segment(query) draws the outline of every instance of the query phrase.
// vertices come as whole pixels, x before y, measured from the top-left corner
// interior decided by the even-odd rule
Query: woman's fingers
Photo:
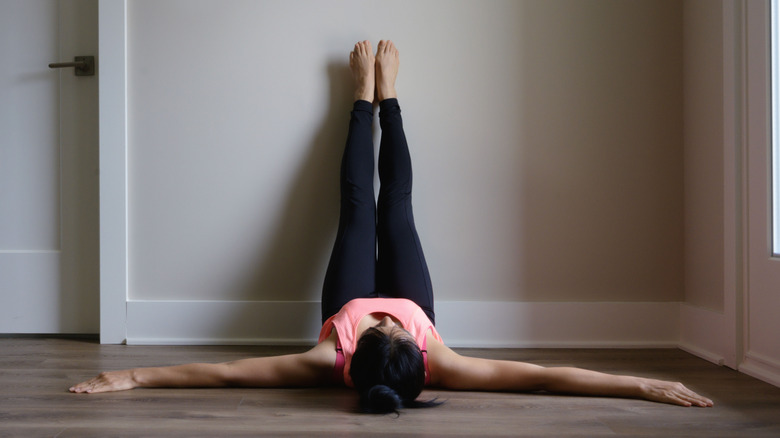
[[[131,389],[134,387],[130,371],[117,371],[115,372],[104,372],[93,378],[75,385],[69,389],[70,392],[77,393],[95,393],[117,391]]]
[[[713,402],[709,399],[698,394],[679,383],[647,379],[646,398],[650,400],[684,406],[690,406],[709,407],[713,406]]]
[[[676,384],[679,386],[675,386],[676,394],[682,401],[690,405],[694,405],[702,407],[708,407],[713,405],[713,402],[709,399],[698,394],[681,384]]]
[[[102,392],[99,390],[105,386],[105,385],[101,383],[97,377],[84,382],[82,382],[70,388],[70,391],[76,393],[85,393]]]
[[[690,394],[685,396],[688,401],[695,405],[702,407],[709,407],[713,406],[713,402],[709,399],[693,392],[689,390]]]

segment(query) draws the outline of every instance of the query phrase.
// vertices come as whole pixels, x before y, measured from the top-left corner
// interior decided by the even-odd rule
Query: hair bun
[[[403,402],[400,396],[391,388],[385,385],[376,385],[368,390],[364,397],[366,402],[362,404],[371,412],[374,413],[385,413],[396,412],[403,407]]]

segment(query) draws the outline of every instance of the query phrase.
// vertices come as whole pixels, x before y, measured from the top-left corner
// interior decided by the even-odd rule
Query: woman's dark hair
[[[425,367],[423,355],[419,347],[414,341],[404,337],[392,337],[374,328],[370,328],[360,338],[352,358],[350,368],[350,376],[360,396],[361,409],[368,413],[384,413],[397,412],[402,408],[416,408],[436,406],[440,404],[434,400],[423,402],[415,400],[422,391],[425,381]]]

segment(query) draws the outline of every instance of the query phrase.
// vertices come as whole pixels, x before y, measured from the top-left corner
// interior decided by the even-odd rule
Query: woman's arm
[[[447,389],[501,391],[540,391],[597,396],[608,396],[632,398],[643,398],[649,400],[686,406],[712,406],[712,401],[689,390],[682,384],[638,377],[613,375],[572,367],[548,368],[520,362],[484,359],[461,356],[439,342],[429,339],[428,352],[433,384]]]
[[[246,359],[218,364],[207,364],[197,363],[166,367],[140,368],[118,371],[104,372],[91,379],[73,386],[70,391],[76,393],[94,393],[125,390],[141,387],[216,387],[235,386],[258,387],[316,386],[327,383],[331,377],[335,360],[335,342],[329,338],[305,353],[277,356]]]
[[[639,377],[615,375],[571,367],[542,368],[543,382],[542,389],[551,392],[566,393],[599,396],[609,396],[631,398],[641,398],[653,401],[687,406],[712,407],[713,401],[696,393],[687,388],[681,383]]]

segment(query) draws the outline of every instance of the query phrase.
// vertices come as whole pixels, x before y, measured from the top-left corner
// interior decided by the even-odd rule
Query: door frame
[[[743,196],[744,270],[741,335],[740,339],[742,360],[738,369],[745,373],[780,387],[780,359],[776,350],[765,350],[767,345],[775,345],[774,331],[778,325],[774,321],[774,315],[768,316],[765,310],[774,308],[780,302],[772,292],[776,290],[769,287],[776,280],[780,262],[779,258],[771,254],[771,190],[772,185],[771,176],[771,81],[770,77],[771,49],[770,0],[746,2],[744,8],[744,75],[743,121],[742,125],[744,184]]]
[[[99,10],[99,142],[100,192],[99,196],[100,212],[100,343],[119,344],[126,341],[126,312],[128,292],[128,249],[127,138],[127,0],[99,0],[98,6]]]
[[[767,153],[765,124],[770,118],[769,107],[759,103],[756,97],[768,95],[769,80],[757,72],[765,71],[771,37],[761,23],[770,9],[769,0],[747,2],[743,0],[724,0],[723,43],[724,67],[723,71],[724,111],[724,308],[725,326],[723,344],[725,365],[776,385],[780,384],[780,368],[775,359],[767,360],[750,351],[751,330],[750,319],[751,277],[751,233],[765,235],[767,230],[751,226],[750,190],[763,185],[764,172],[756,172],[755,163],[751,165],[751,161]]]
[[[747,194],[744,139],[745,107],[744,97],[745,49],[744,3],[740,0],[724,0],[723,5],[723,141],[724,165],[723,169],[724,183],[724,225],[723,253],[724,257],[724,326],[722,345],[725,365],[736,370],[744,359],[743,344],[743,310],[746,266],[744,257],[745,245],[743,229],[747,212],[743,201]]]

